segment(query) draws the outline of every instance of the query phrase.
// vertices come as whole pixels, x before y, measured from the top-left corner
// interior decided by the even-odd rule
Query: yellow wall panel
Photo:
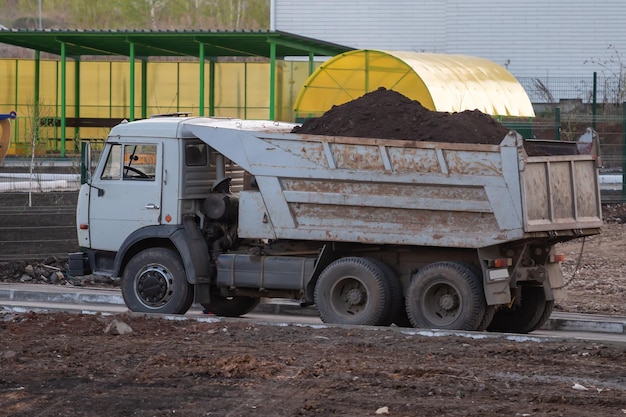
[[[113,118],[130,118],[130,63],[126,61],[75,61],[68,59],[66,63],[66,117]],[[255,119],[267,119],[269,115],[270,66],[268,62],[219,62],[214,64],[215,72],[215,116]],[[18,111],[18,118],[13,122],[12,154],[24,151],[32,136],[31,132],[35,127],[49,150],[59,150],[60,127],[32,125],[34,115],[35,85],[35,60],[0,59],[0,112]],[[147,73],[146,115],[175,112],[190,112],[195,115],[200,115],[200,69],[197,62],[150,62],[146,63]],[[297,95],[309,75],[309,61],[297,62],[278,60],[276,69],[275,108],[275,119],[289,121],[294,121],[293,105]],[[61,114],[61,62],[56,60],[40,60],[39,109],[41,118],[58,118]],[[77,149],[77,143],[71,138],[106,138],[109,128],[84,128],[78,129],[67,127],[66,136],[70,141],[65,148],[69,151]],[[135,74],[134,115],[136,119],[142,118],[142,63],[138,59],[134,65]],[[205,68],[204,114],[209,116],[211,63],[206,61]],[[79,98],[75,96],[76,87],[75,78],[77,64],[80,71]]]

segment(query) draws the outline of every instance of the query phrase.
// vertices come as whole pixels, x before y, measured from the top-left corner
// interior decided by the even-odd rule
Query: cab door
[[[104,151],[103,159],[105,162],[98,167],[91,184],[89,200],[89,231],[91,247],[100,250],[117,251],[125,239],[132,233],[142,227],[159,224],[161,220],[162,180],[162,143],[110,143]]]

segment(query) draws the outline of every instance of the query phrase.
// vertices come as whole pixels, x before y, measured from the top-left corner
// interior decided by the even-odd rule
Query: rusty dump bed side
[[[185,125],[191,132],[254,176],[258,188],[241,192],[239,236],[249,238],[292,239],[475,248],[533,237],[575,236],[588,229],[601,227],[598,179],[595,159],[589,155],[542,157],[526,157],[521,137],[513,132],[505,137],[501,145],[483,145],[362,138],[336,137],[215,128],[196,120]]]

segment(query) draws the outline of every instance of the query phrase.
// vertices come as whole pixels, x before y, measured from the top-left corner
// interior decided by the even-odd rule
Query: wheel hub
[[[357,305],[363,302],[363,297],[364,299],[362,292],[357,289],[352,289],[348,291],[346,298],[348,302],[352,305]]]
[[[168,279],[167,272],[157,267],[153,266],[143,271],[138,277],[136,283],[137,292],[139,296],[147,305],[154,306],[161,305],[167,302],[171,295],[171,280]]]
[[[456,303],[454,298],[452,295],[448,294],[443,294],[439,299],[439,305],[442,309],[447,311],[451,310],[455,307]]]

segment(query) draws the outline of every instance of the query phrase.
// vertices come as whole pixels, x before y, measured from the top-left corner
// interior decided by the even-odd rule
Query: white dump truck
[[[130,311],[184,314],[195,301],[217,316],[239,316],[251,312],[263,298],[285,298],[316,306],[323,322],[362,325],[398,325],[428,328],[529,332],[541,326],[549,316],[555,301],[564,295],[564,281],[559,264],[564,258],[554,250],[557,243],[599,233],[602,225],[595,132],[588,130],[580,143],[537,143],[533,146],[558,146],[559,155],[528,157],[522,138],[512,130],[499,145],[467,144],[293,134],[293,123],[194,117],[157,117],[118,125],[111,130],[98,163],[80,189],[77,211],[77,230],[81,252],[70,254],[69,273],[76,276],[92,273],[121,278],[122,295]]]

